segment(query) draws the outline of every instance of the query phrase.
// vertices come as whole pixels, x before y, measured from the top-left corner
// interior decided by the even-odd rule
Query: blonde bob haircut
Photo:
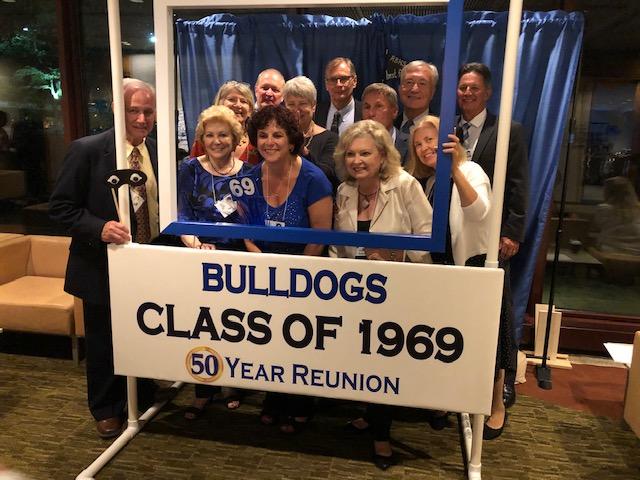
[[[227,125],[231,131],[233,148],[237,147],[243,135],[243,129],[240,123],[237,119],[234,112],[226,106],[218,105],[213,105],[202,111],[199,116],[195,133],[198,140],[204,145],[203,137],[205,132],[206,124],[212,122],[220,122]]]
[[[398,174],[402,170],[401,163],[401,158],[387,129],[381,123],[371,120],[363,120],[354,123],[345,130],[340,137],[339,141],[334,153],[335,166],[339,176],[344,181],[351,182],[355,179],[348,174],[345,164],[345,157],[347,151],[355,139],[368,136],[373,140],[375,145],[383,159],[379,174],[380,180],[386,180],[391,177]]]
[[[245,83],[232,80],[224,83],[219,89],[214,99],[213,105],[221,105],[227,96],[234,92],[237,92],[246,99],[249,105],[249,116],[254,112],[255,99],[253,93],[249,85]]]
[[[419,179],[428,177],[435,173],[433,169],[425,165],[419,160],[414,143],[415,132],[424,127],[433,127],[436,131],[436,137],[439,132],[440,119],[436,116],[428,115],[419,121],[412,130],[409,141],[409,160],[406,167],[407,172]],[[461,144],[458,144],[459,155],[466,160],[466,153]]]

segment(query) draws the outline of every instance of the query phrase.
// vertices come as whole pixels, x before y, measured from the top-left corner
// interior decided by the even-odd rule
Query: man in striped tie
[[[107,174],[116,169],[115,136],[114,128],[99,134],[78,139],[71,144],[50,199],[50,217],[67,228],[72,237],[65,282],[65,291],[83,300],[86,346],[88,403],[100,437],[110,438],[118,435],[122,429],[126,402],[126,379],[114,374],[106,246],[110,243],[121,244],[131,241],[146,243],[158,236],[157,150],[155,141],[147,138],[155,123],[155,91],[149,84],[135,79],[124,79],[123,86],[125,107],[126,153],[130,168],[143,170],[147,177],[146,184],[131,189],[131,213],[132,233],[119,221],[110,190],[106,183]],[[156,387],[152,381],[140,379],[138,384],[139,400],[142,408],[152,404]]]
[[[525,223],[528,201],[528,165],[526,145],[521,124],[512,121],[509,144],[499,254],[500,267],[505,269],[500,331],[501,335],[501,353],[497,367],[499,371],[497,382],[504,383],[506,402],[495,392],[502,392],[503,387],[495,388],[491,414],[485,426],[485,439],[495,439],[502,432],[505,416],[505,406],[515,403],[515,392],[512,387],[515,377],[517,346],[515,338],[510,276],[510,259],[518,252],[520,244],[525,240]],[[497,117],[489,112],[486,107],[492,93],[491,73],[488,67],[481,63],[468,63],[461,67],[458,78],[457,99],[461,114],[457,124],[462,130],[461,140],[470,160],[480,165],[492,182],[494,172],[497,134]]]

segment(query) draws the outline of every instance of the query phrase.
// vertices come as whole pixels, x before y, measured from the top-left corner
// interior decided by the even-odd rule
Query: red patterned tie
[[[135,210],[136,226],[134,241],[137,243],[147,243],[151,240],[149,216],[146,187],[145,184],[137,187],[131,187],[138,195],[142,201],[141,205]],[[141,164],[142,156],[137,147],[134,147],[130,155],[129,160],[130,169],[141,170]]]

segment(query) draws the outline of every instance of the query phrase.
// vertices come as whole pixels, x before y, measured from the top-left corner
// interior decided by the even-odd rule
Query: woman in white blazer
[[[384,233],[431,234],[432,210],[418,181],[402,169],[399,154],[387,129],[379,123],[371,120],[363,120],[355,123],[346,129],[341,136],[334,154],[336,169],[344,181],[338,188],[334,216],[334,226],[335,230]],[[374,439],[374,464],[384,471],[395,463],[389,439],[392,417],[391,406],[368,404],[366,415],[350,422],[349,427],[355,431],[372,430]],[[329,255],[336,257],[399,261],[405,261],[405,251],[344,246],[330,246]],[[406,255],[412,262],[426,262],[430,260],[427,252],[408,251]]]
[[[400,157],[387,130],[377,122],[370,120],[364,120],[355,123],[342,134],[334,155],[336,170],[344,181],[338,188],[334,216],[334,229],[345,231],[366,231],[374,233],[431,234],[432,210],[419,183],[401,167]],[[365,249],[349,246],[331,246],[329,252],[331,256],[345,258],[365,258],[375,260],[391,260],[400,261],[405,259],[404,252],[380,249]],[[411,262],[431,262],[427,252],[409,251],[406,256]]]

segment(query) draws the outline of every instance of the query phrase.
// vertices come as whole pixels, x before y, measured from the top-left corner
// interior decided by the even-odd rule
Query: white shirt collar
[[[482,128],[486,120],[487,114],[487,109],[485,108],[478,114],[469,121],[470,124],[477,128]],[[460,126],[466,122],[461,114],[459,124]]]
[[[414,126],[418,124],[420,120],[429,115],[429,109],[427,108],[424,112],[418,115],[412,119],[413,123]],[[405,113],[403,113],[403,120],[401,124],[401,126],[405,124],[409,120]]]
[[[344,118],[350,111],[354,110],[355,106],[355,101],[353,97],[352,97],[349,103],[343,108],[339,110],[331,103],[330,109],[329,112],[329,116],[330,116],[337,111],[341,114],[342,118]]]

